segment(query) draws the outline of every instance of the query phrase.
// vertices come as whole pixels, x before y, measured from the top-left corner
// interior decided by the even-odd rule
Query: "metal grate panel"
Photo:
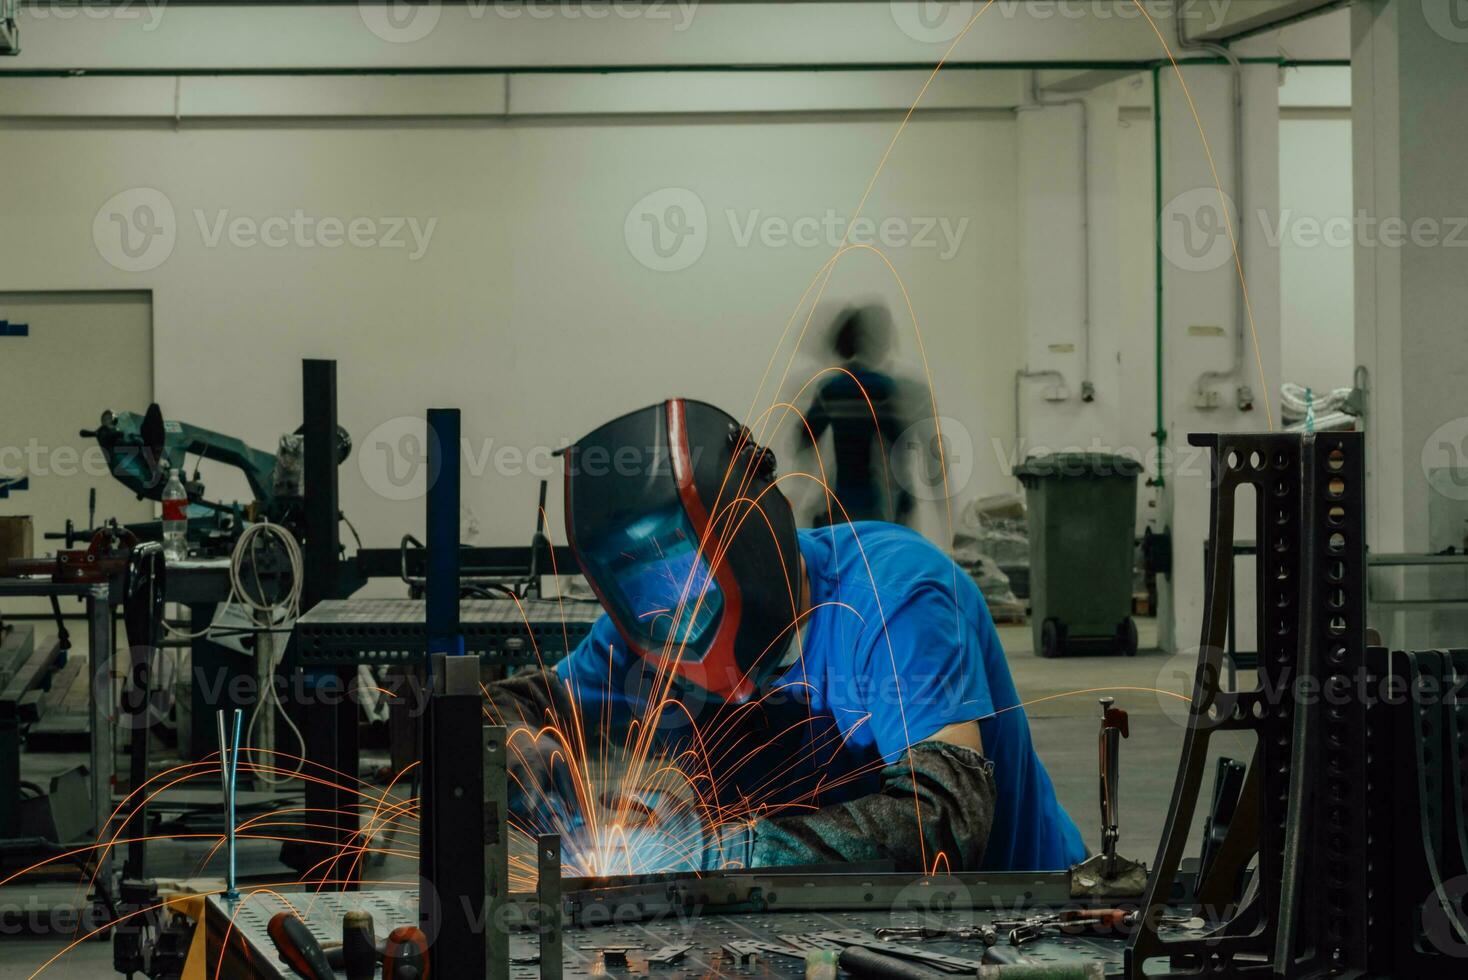
[[[297,621],[294,638],[298,662],[304,665],[405,664],[423,662],[426,646],[425,604],[421,599],[370,599],[324,600]],[[460,622],[466,650],[491,663],[510,665],[550,664],[564,656],[584,638],[602,612],[598,602],[580,600],[526,599],[466,600],[460,603]]]

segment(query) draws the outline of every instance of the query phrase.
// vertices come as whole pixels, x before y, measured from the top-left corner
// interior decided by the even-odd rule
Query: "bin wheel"
[[[1138,648],[1138,634],[1135,622],[1131,617],[1126,617],[1117,626],[1117,647],[1120,653],[1126,656],[1135,656]]]
[[[1041,631],[1041,644],[1039,652],[1043,658],[1055,658],[1063,655],[1066,641],[1066,626],[1056,618],[1050,617],[1043,621]]]

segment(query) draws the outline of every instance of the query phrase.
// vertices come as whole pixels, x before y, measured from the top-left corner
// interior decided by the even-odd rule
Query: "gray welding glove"
[[[566,833],[574,829],[578,821],[577,785],[562,738],[543,731],[548,728],[566,729],[576,715],[564,686],[552,671],[533,671],[492,683],[486,687],[489,717],[511,729],[507,747],[508,792],[511,811],[519,816],[524,827],[538,833]]]
[[[933,740],[912,746],[907,754],[882,770],[880,790],[871,795],[811,812],[756,820],[743,831],[737,826],[706,844],[706,863],[746,853],[750,866],[779,866],[888,860],[900,871],[930,872],[938,853],[945,855],[950,870],[973,871],[981,867],[994,815],[996,792],[992,763],[971,749]]]

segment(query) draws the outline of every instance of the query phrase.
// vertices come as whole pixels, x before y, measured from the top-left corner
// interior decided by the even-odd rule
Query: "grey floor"
[[[1181,745],[1185,703],[1176,696],[1188,692],[1194,671],[1191,658],[1166,656],[1154,650],[1155,623],[1145,619],[1139,624],[1143,649],[1135,658],[1076,657],[1050,662],[1033,655],[1029,627],[1002,627],[1001,634],[1017,686],[1026,702],[1035,743],[1055,783],[1063,803],[1080,826],[1089,846],[1098,847],[1099,829],[1096,740],[1099,716],[1098,697],[1108,693],[1130,714],[1131,736],[1122,746],[1121,804],[1121,853],[1151,863],[1165,823]],[[0,979],[29,977],[71,938],[39,940],[0,934]],[[88,942],[76,947],[43,972],[46,978],[91,978],[111,974],[110,943]],[[0,889],[0,906],[23,910],[70,897],[75,888],[10,887]],[[1214,739],[1214,752],[1247,761],[1252,750],[1245,737],[1224,733]]]

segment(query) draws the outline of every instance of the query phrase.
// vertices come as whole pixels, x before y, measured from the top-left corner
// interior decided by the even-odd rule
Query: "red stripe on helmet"
[[[700,554],[710,566],[723,594],[723,612],[713,638],[700,662],[679,661],[671,667],[680,676],[725,700],[744,701],[754,693],[754,686],[737,661],[735,642],[742,614],[741,593],[729,565],[722,561],[715,565],[713,552],[719,544],[709,536],[710,516],[707,507],[699,496],[695,482],[685,423],[685,405],[683,399],[671,399],[665,403],[673,474],[684,509],[697,535]],[[687,602],[696,603],[700,598],[690,595]],[[662,656],[648,658],[661,663]]]

